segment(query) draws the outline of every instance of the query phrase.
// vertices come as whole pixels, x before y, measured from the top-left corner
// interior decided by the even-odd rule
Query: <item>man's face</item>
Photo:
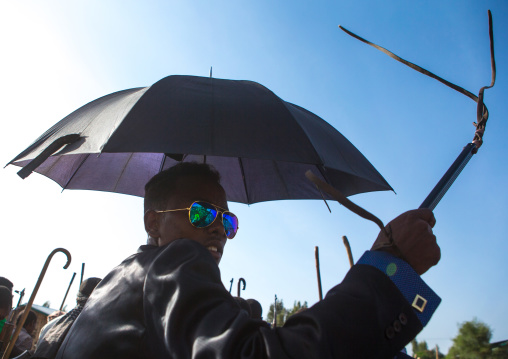
[[[34,321],[25,327],[25,329],[28,333],[29,334],[33,336],[34,333],[36,328],[36,322],[37,322],[35,319]]]
[[[225,234],[220,213],[213,223],[207,227],[203,228],[196,228],[189,222],[189,211],[174,211],[176,212],[156,213],[150,214],[157,216],[156,222],[158,239],[157,242],[159,246],[165,245],[177,239],[184,238],[190,239],[199,243],[208,249],[218,265],[222,257],[227,238]],[[196,176],[187,176],[179,179],[176,184],[174,193],[168,201],[166,207],[160,209],[176,209],[189,208],[194,201],[203,201],[208,202],[224,209],[228,209],[225,191],[220,185],[209,180],[203,179]]]

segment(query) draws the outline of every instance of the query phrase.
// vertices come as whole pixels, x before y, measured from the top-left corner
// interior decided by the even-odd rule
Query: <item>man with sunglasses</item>
[[[367,252],[350,271],[342,283],[331,290],[325,299],[307,310],[290,318],[284,327],[272,329],[264,321],[249,318],[222,284],[218,267],[227,239],[235,237],[239,220],[230,212],[218,173],[206,164],[182,163],[155,175],[145,186],[145,210],[144,221],[149,243],[110,272],[97,287],[60,348],[57,358],[176,358],[220,358],[224,359],[265,358],[391,358],[423,329],[440,300],[418,277],[439,261],[440,253],[431,229],[435,222],[431,211],[421,210],[407,212],[389,223],[390,239],[380,234],[374,246],[382,250]]]

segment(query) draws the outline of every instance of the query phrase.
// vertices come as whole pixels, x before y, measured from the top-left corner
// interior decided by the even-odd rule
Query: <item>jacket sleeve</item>
[[[312,359],[345,358],[391,358],[422,330],[422,325],[410,305],[392,281],[381,271],[371,265],[355,265],[340,284],[330,290],[325,299],[303,312],[291,317],[284,327],[272,329],[263,321],[250,319],[245,311],[241,310],[221,282],[219,269],[206,249],[199,244],[189,240],[177,240],[166,247],[152,263],[145,279],[143,305],[146,327],[146,339],[151,356],[155,358],[168,357],[182,359],[219,358],[223,359],[272,358]],[[386,328],[393,328],[395,334],[388,333]]]
[[[359,260],[357,263],[370,265],[376,268],[385,274],[397,287],[402,294],[411,305],[413,311],[417,316],[422,325],[426,326],[435,311],[442,300],[421,278],[412,268],[408,263],[403,260],[385,252],[379,251],[367,251]]]

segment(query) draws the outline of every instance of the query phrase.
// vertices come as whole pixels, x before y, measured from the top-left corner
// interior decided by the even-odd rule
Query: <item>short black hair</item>
[[[248,313],[249,317],[251,317],[251,309],[247,301],[244,299],[240,297],[233,297],[233,298],[239,306],[240,308],[244,310]]]
[[[13,283],[11,281],[4,277],[0,277],[0,286],[4,286],[10,289],[11,293],[13,288]]]
[[[12,293],[10,289],[8,287],[1,285],[0,288],[0,308],[4,309],[7,308],[11,309],[12,307]]]
[[[77,296],[76,300],[78,305],[84,305],[95,288],[101,281],[103,279],[95,277],[84,279],[80,286]]]
[[[32,311],[29,311],[27,317],[23,326],[24,327],[26,328],[29,325],[35,322],[36,322],[37,318],[36,314]],[[17,319],[16,323],[18,326],[25,311],[26,310],[24,310],[20,312]]]
[[[262,307],[260,303],[257,300],[253,299],[247,299],[246,301],[250,307],[251,314],[251,318],[256,319],[262,319]]]
[[[163,210],[168,201],[169,198],[173,193],[175,189],[175,182],[182,177],[189,176],[195,176],[211,180],[213,182],[220,184],[220,174],[213,166],[204,163],[188,162],[181,162],[176,165],[158,173],[149,180],[145,186],[144,207],[145,212],[151,209]]]

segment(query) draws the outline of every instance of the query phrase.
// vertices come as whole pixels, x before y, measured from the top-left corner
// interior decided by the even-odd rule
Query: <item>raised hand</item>
[[[383,250],[408,262],[415,271],[420,275],[439,262],[441,256],[440,249],[432,230],[436,222],[432,211],[428,209],[416,209],[404,213],[393,220],[386,226],[387,231],[391,236],[394,244],[390,245],[391,240],[385,233],[380,232],[371,250]]]

